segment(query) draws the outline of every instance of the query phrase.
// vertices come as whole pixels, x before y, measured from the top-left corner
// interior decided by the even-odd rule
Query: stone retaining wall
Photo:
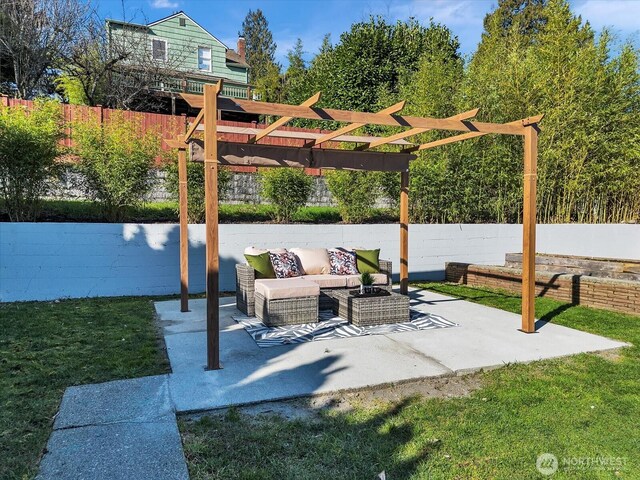
[[[545,296],[569,303],[633,314],[640,315],[640,282],[592,277],[570,274],[561,274],[549,272],[536,272],[536,295],[541,297]],[[485,265],[478,265],[448,261],[445,265],[445,277],[447,281],[472,286],[497,288],[520,293],[522,288],[521,283],[522,269]]]

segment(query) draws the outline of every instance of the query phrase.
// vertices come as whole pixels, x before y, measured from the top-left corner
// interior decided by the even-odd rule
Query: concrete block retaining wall
[[[174,224],[0,223],[0,301],[45,300],[68,297],[175,294],[179,292],[179,227]],[[393,260],[396,280],[399,269],[399,226],[395,224],[371,225],[286,225],[264,224],[220,224],[220,285],[222,290],[232,291],[235,287],[235,263],[244,261],[243,250],[248,245],[263,247],[328,247],[337,246],[381,248],[381,257]],[[445,278],[445,262],[457,262],[490,265],[503,265],[505,253],[521,251],[522,226],[503,224],[451,224],[447,225],[411,225],[409,239],[411,279],[441,280]],[[538,252],[620,258],[640,258],[640,225],[538,225]],[[189,229],[190,239],[190,290],[195,293],[204,291],[205,225],[191,225]]]
[[[550,272],[536,272],[536,295],[550,297],[564,302],[628,313],[640,314],[640,282],[636,281],[622,280],[568,274],[558,274]],[[471,286],[498,288],[520,293],[522,269],[495,266],[473,265],[462,263],[452,262],[446,264],[446,280]]]
[[[264,202],[260,195],[260,187],[257,175],[253,173],[232,172],[229,188],[223,199],[224,203],[239,204],[259,204]],[[78,173],[67,170],[52,186],[47,198],[65,200],[87,199],[84,191],[78,186],[82,184],[82,177]],[[306,205],[313,206],[335,206],[336,204],[328,188],[325,178],[321,176],[312,176],[314,183],[312,192]],[[172,200],[171,194],[167,190],[165,181],[166,173],[161,170],[154,170],[152,174],[153,187],[145,199],[150,202],[159,202]],[[376,204],[377,207],[389,207],[389,202],[385,199],[379,199]]]

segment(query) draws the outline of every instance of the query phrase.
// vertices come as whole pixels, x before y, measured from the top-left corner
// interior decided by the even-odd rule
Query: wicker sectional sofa
[[[239,310],[249,316],[257,315],[264,320],[266,324],[274,325],[299,324],[317,320],[318,309],[332,309],[334,305],[333,292],[337,290],[354,289],[360,286],[359,275],[303,275],[299,277],[307,283],[299,282],[298,285],[309,287],[311,281],[319,286],[319,294],[311,294],[310,290],[301,291],[301,296],[296,296],[289,292],[291,296],[274,300],[267,299],[265,293],[265,285],[272,285],[276,282],[283,283],[293,279],[280,279],[256,280],[255,270],[247,264],[236,264],[236,303]],[[379,259],[380,274],[374,274],[375,285],[390,291],[392,287],[391,275],[392,269],[392,261]],[[296,288],[295,282],[291,282],[292,289]],[[266,307],[269,302],[268,314]]]

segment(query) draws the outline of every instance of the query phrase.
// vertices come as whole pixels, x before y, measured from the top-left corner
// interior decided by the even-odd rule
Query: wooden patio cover
[[[205,174],[207,369],[221,369],[219,353],[219,285],[218,194],[217,181],[218,165],[249,165],[263,167],[294,167],[375,171],[401,171],[400,216],[400,289],[402,294],[408,294],[409,161],[416,158],[414,152],[489,134],[519,135],[524,137],[523,267],[522,276],[522,332],[535,334],[535,268],[537,140],[541,115],[503,124],[469,121],[478,114],[476,109],[443,119],[400,115],[404,101],[376,113],[358,112],[313,107],[320,99],[320,91],[300,105],[291,105],[231,99],[220,96],[222,82],[204,85],[204,95],[181,94],[191,107],[200,108],[200,112],[184,136],[164,141],[179,151],[181,312],[188,310],[187,148],[190,150],[191,161],[203,161]],[[219,130],[217,123],[219,110],[280,117],[266,128],[248,131],[237,127],[226,127]],[[347,125],[328,133],[311,135],[307,132],[277,131],[282,126],[295,118],[343,122]],[[367,124],[406,127],[406,131],[385,137],[350,136],[349,133]],[[412,145],[404,139],[430,130],[444,130],[462,133],[420,145]],[[260,140],[271,135],[305,140],[303,146],[279,146],[260,144]],[[248,135],[247,143],[225,142],[218,137],[220,130],[229,133],[244,133]],[[329,140],[356,144],[354,150],[321,148]],[[379,152],[371,149],[388,144],[399,145],[400,150],[395,152]],[[204,121],[204,141],[192,137]]]

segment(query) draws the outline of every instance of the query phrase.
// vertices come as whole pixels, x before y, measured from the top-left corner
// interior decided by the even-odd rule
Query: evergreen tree
[[[272,33],[269,28],[268,22],[261,9],[254,10],[256,11],[249,10],[243,22],[239,35],[245,38],[246,44],[246,58],[247,62],[250,66],[249,75],[249,82],[256,85],[263,78],[273,74],[273,67],[277,65],[275,61],[275,52],[277,46],[273,39]]]
[[[309,97],[308,93],[307,78],[307,66],[302,54],[304,54],[302,40],[298,37],[293,49],[289,51],[287,56],[289,65],[285,74],[285,96],[287,103],[294,104],[299,104]]]

